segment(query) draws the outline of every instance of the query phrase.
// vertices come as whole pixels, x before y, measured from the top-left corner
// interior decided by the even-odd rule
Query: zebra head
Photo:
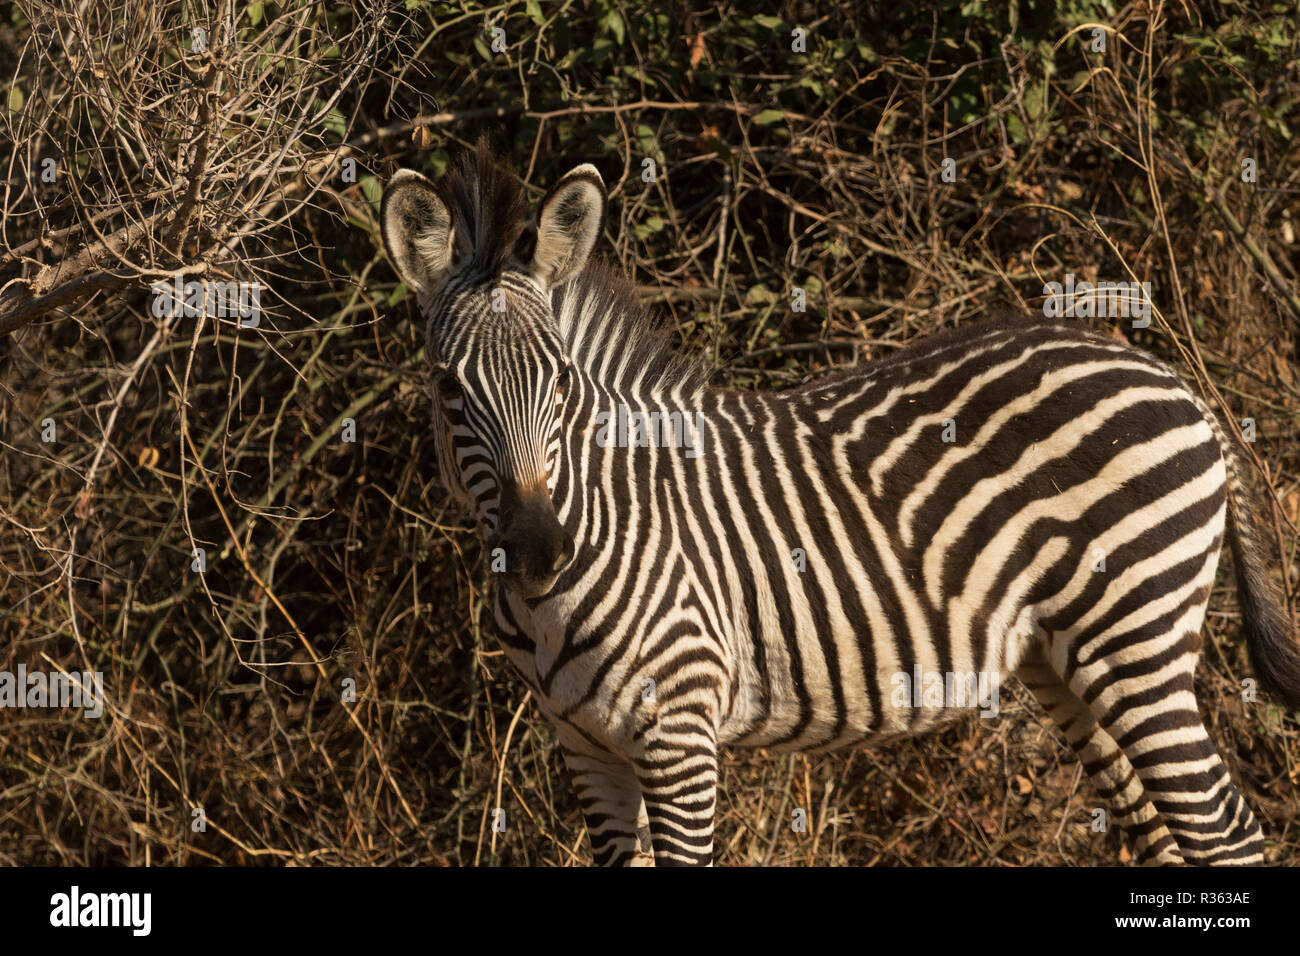
[[[522,192],[514,177],[497,167],[483,145],[436,185],[409,169],[397,172],[386,189],[381,210],[382,233],[388,255],[405,284],[415,291],[427,325],[426,350],[435,369],[435,441],[444,482],[475,513],[493,564],[503,560],[505,584],[526,598],[547,594],[573,555],[573,541],[558,519],[552,499],[559,468],[563,400],[572,372],[550,291],[582,271],[601,232],[606,196],[603,182],[593,165],[581,165],[563,177],[541,202],[535,234],[522,239]]]

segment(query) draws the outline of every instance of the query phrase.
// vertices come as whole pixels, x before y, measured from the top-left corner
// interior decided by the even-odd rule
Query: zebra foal
[[[678,357],[622,276],[591,258],[602,229],[606,191],[594,166],[579,166],[553,186],[526,232],[521,189],[481,145],[437,184],[403,169],[387,185],[380,217],[387,254],[427,318],[427,350],[435,370],[434,442],[444,482],[477,520],[498,581],[493,614],[502,645],[558,734],[598,864],[628,864],[649,848],[657,865],[711,863],[720,746],[817,751],[931,731],[961,716],[950,692],[919,693],[923,675],[1022,679],[1058,724],[1144,863],[1252,863],[1262,861],[1262,833],[1207,736],[1192,693],[1200,630],[1225,531],[1233,548],[1245,631],[1260,683],[1289,708],[1300,705],[1300,653],[1263,559],[1236,457],[1215,416],[1159,360],[1068,323],[983,324],[928,337],[882,360],[823,376],[797,389],[745,392],[709,387],[703,367]]]

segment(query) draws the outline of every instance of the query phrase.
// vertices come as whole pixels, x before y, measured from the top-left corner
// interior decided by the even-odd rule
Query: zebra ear
[[[606,198],[605,186],[596,168],[590,164],[583,164],[566,174],[543,199],[538,216],[536,244],[529,270],[545,289],[570,279],[584,268],[602,230]]]
[[[414,171],[402,169],[393,176],[384,193],[381,209],[381,231],[386,251],[403,282],[421,294],[435,289],[451,267],[454,233],[450,212],[430,181]]]

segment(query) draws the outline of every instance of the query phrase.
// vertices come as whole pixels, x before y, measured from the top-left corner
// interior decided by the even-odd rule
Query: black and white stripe
[[[1260,862],[1260,828],[1230,780],[1198,715],[1192,682],[1204,612],[1225,531],[1231,531],[1247,637],[1262,684],[1288,706],[1300,706],[1300,656],[1264,566],[1235,455],[1215,417],[1164,364],[1123,344],[1073,326],[1030,320],[965,328],[922,340],[882,360],[776,393],[709,388],[699,367],[676,359],[625,281],[588,258],[603,210],[604,190],[591,166],[567,175],[541,205],[535,241],[512,225],[457,220],[517,206],[517,188],[480,150],[441,191],[410,173],[394,180],[385,198],[385,240],[403,278],[420,292],[442,380],[436,430],[445,479],[473,510],[512,568],[496,592],[495,616],[503,645],[558,731],[599,863],[633,863],[647,830],[655,864],[710,863],[720,746],[819,751],[933,730],[962,715],[962,708],[897,702],[896,676],[920,673],[1018,675],[1049,710],[1145,862]],[[599,414],[620,408],[698,420],[697,457],[679,448],[598,443]],[[454,249],[456,229],[486,248]]]

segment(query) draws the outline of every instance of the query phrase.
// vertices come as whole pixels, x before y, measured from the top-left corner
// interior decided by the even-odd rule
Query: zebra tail
[[[1229,441],[1216,414],[1201,403],[1223,451],[1228,481],[1228,531],[1245,634],[1252,667],[1261,685],[1274,700],[1291,710],[1300,710],[1300,640],[1286,612],[1282,592],[1269,573],[1269,564],[1262,542],[1265,538],[1264,529],[1251,505],[1252,497],[1243,476],[1246,469],[1236,449]]]

